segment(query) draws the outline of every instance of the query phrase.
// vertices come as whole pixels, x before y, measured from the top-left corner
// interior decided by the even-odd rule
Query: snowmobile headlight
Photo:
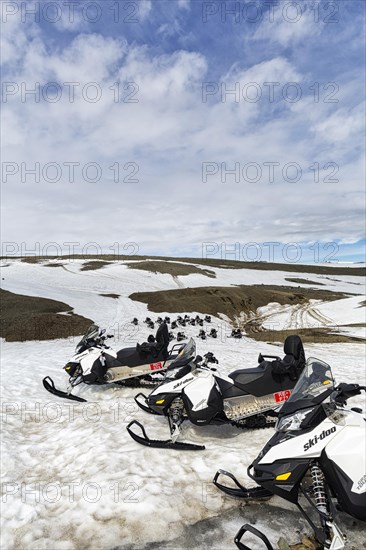
[[[295,431],[300,429],[302,423],[309,413],[314,409],[310,408],[309,409],[305,409],[297,412],[291,415],[285,416],[281,418],[277,421],[276,430],[280,432]]]
[[[292,472],[287,472],[276,476],[276,480],[279,481],[287,481],[289,477],[290,477]]]
[[[72,377],[76,374],[77,374],[78,369],[80,369],[80,363],[70,362],[65,365],[64,369],[70,377]]]

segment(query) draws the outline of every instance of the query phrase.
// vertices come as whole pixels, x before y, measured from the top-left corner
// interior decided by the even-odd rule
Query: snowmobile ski
[[[75,395],[57,389],[52,379],[48,376],[43,379],[43,385],[46,390],[50,393],[59,397],[80,402],[87,402],[87,400]]]
[[[189,443],[181,442],[174,442],[170,440],[154,440],[150,439],[147,435],[144,427],[141,423],[136,420],[130,422],[126,428],[130,436],[137,442],[143,445],[155,448],[163,448],[181,450],[205,450],[205,446],[202,446]],[[141,436],[132,431],[131,426],[136,424],[140,429],[143,435]]]
[[[251,534],[255,536],[263,542],[268,550],[275,550],[267,538],[264,534],[254,527],[248,524],[244,524],[240,529],[235,537],[234,541],[239,550],[251,550],[251,548],[242,543],[241,540],[243,536],[246,532],[250,532]]]
[[[273,493],[266,489],[260,486],[251,488],[247,488],[242,485],[241,484],[232,473],[219,469],[216,473],[213,480],[214,485],[220,490],[230,496],[238,498],[249,499],[254,498],[252,499],[268,498],[274,495]],[[237,488],[230,487],[222,484],[218,482],[219,475],[228,477],[234,482]]]
[[[150,414],[159,415],[159,413],[155,411],[147,405],[147,397],[141,392],[140,391],[134,398],[134,399],[137,405],[144,411]],[[144,401],[144,403],[143,404],[140,400],[139,402],[139,397],[142,397]]]

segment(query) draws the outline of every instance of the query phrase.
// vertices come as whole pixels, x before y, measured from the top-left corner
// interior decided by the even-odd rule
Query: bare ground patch
[[[154,273],[169,274],[175,277],[178,276],[183,276],[193,274],[201,274],[211,278],[215,278],[216,274],[212,271],[207,269],[202,269],[195,266],[195,265],[171,262],[163,261],[146,261],[144,262],[133,262],[126,264],[129,268],[142,270],[149,271]]]
[[[268,343],[280,342],[284,342],[287,336],[296,334],[300,336],[304,343],[360,343],[364,339],[337,333],[336,331],[342,327],[334,327],[334,330],[330,327],[319,327],[299,329],[278,330],[267,330],[262,328],[261,330],[250,330],[250,328],[246,327],[246,334],[257,341],[264,341]]]
[[[230,318],[234,324],[245,330],[246,334],[256,340],[261,341],[274,342],[283,341],[289,334],[300,334],[306,342],[360,342],[360,338],[346,335],[339,335],[336,331],[340,328],[331,326],[308,328],[302,328],[300,323],[298,328],[279,330],[267,329],[262,326],[264,319],[257,313],[257,309],[274,302],[284,305],[298,306],[295,310],[301,312],[310,309],[309,300],[313,299],[325,301],[334,301],[347,297],[347,294],[320,289],[264,285],[243,285],[235,287],[209,287],[191,288],[152,292],[137,293],[131,294],[130,298],[147,304],[149,310],[157,313],[166,312],[174,313],[183,312],[195,312],[217,316],[223,314]]]
[[[286,281],[296,283],[299,285],[304,284],[308,285],[312,285],[325,286],[324,283],[317,282],[309,280],[310,279],[294,278],[285,278]]]
[[[326,266],[322,265],[314,264],[309,265],[289,263],[284,264],[268,262],[251,262],[213,258],[189,258],[154,256],[144,256],[136,255],[132,256],[107,254],[103,255],[88,255],[76,254],[74,255],[50,256],[29,256],[25,257],[5,256],[0,257],[0,259],[20,259],[25,262],[30,263],[35,263],[58,259],[61,260],[72,259],[93,260],[100,260],[108,262],[143,260],[157,260],[182,262],[201,265],[211,267],[237,269],[254,269],[268,271],[283,271],[291,273],[311,273],[325,275],[343,275],[365,277],[366,271],[366,267],[353,267],[341,266],[330,264]]]
[[[64,338],[84,334],[93,321],[77,314],[73,313],[71,306],[61,302],[44,298],[16,294],[5,290],[0,289],[1,312],[0,317],[0,336],[9,341],[44,340],[59,338]]]
[[[110,264],[110,262],[109,261],[97,260],[92,260],[85,262],[81,268],[80,267],[80,271],[92,271],[100,269],[105,266]]]
[[[305,303],[312,299],[331,301],[347,297],[345,293],[334,292],[320,289],[300,288],[270,285],[242,285],[231,287],[206,287],[177,289],[164,291],[132,293],[130,299],[147,304],[150,311],[158,313],[163,312],[196,312],[216,316],[224,314],[234,321],[243,312],[247,314],[255,313],[258,307],[262,307],[272,302],[277,302],[282,305]]]
[[[117,299],[121,296],[119,294],[109,293],[104,293],[100,294],[100,296],[116,299]]]

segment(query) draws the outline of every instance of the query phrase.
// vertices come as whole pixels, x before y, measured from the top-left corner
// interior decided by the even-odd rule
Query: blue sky
[[[115,243],[137,243],[141,254],[201,255],[203,243],[233,244],[280,243],[275,259],[285,259],[281,251],[291,242],[303,249],[302,261],[313,262],[313,243],[336,243],[338,249],[332,260],[364,261],[365,229],[364,149],[365,3],[359,0],[343,2],[273,2],[176,0],[76,2],[73,22],[66,1],[56,2],[28,2],[22,3],[2,2],[2,60],[3,81],[2,114],[3,173],[2,182],[2,240],[13,245],[42,243],[96,243],[105,251]],[[75,100],[70,101],[70,82],[74,83]],[[24,93],[33,88],[39,91],[39,97]],[[58,85],[59,101],[53,101],[55,89]],[[24,5],[38,15],[24,12]],[[114,181],[119,164],[118,184]],[[116,102],[117,82],[120,100]],[[94,92],[101,96],[93,102]],[[70,162],[75,170],[70,176]]]

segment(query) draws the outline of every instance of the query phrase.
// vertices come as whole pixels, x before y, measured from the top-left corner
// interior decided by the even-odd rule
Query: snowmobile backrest
[[[168,348],[169,342],[169,333],[167,324],[164,321],[159,327],[156,333],[155,339],[160,349],[167,348]]]
[[[283,359],[278,358],[272,362],[272,367],[273,373],[281,375],[286,374],[293,380],[297,380],[304,368],[305,364],[305,355],[301,338],[297,335],[292,335],[287,337],[284,343],[284,349],[285,355]],[[263,361],[260,365],[264,365]]]
[[[286,339],[284,343],[284,351],[285,355],[291,355],[297,360],[299,360],[302,354],[304,357],[304,352],[303,345],[301,339],[298,335],[291,335],[286,338]]]
[[[292,335],[287,337],[284,343],[284,351],[286,355],[281,362],[283,366],[287,365],[287,369],[289,366],[293,375],[297,378],[301,373],[305,365],[305,354],[301,338],[297,335]]]

